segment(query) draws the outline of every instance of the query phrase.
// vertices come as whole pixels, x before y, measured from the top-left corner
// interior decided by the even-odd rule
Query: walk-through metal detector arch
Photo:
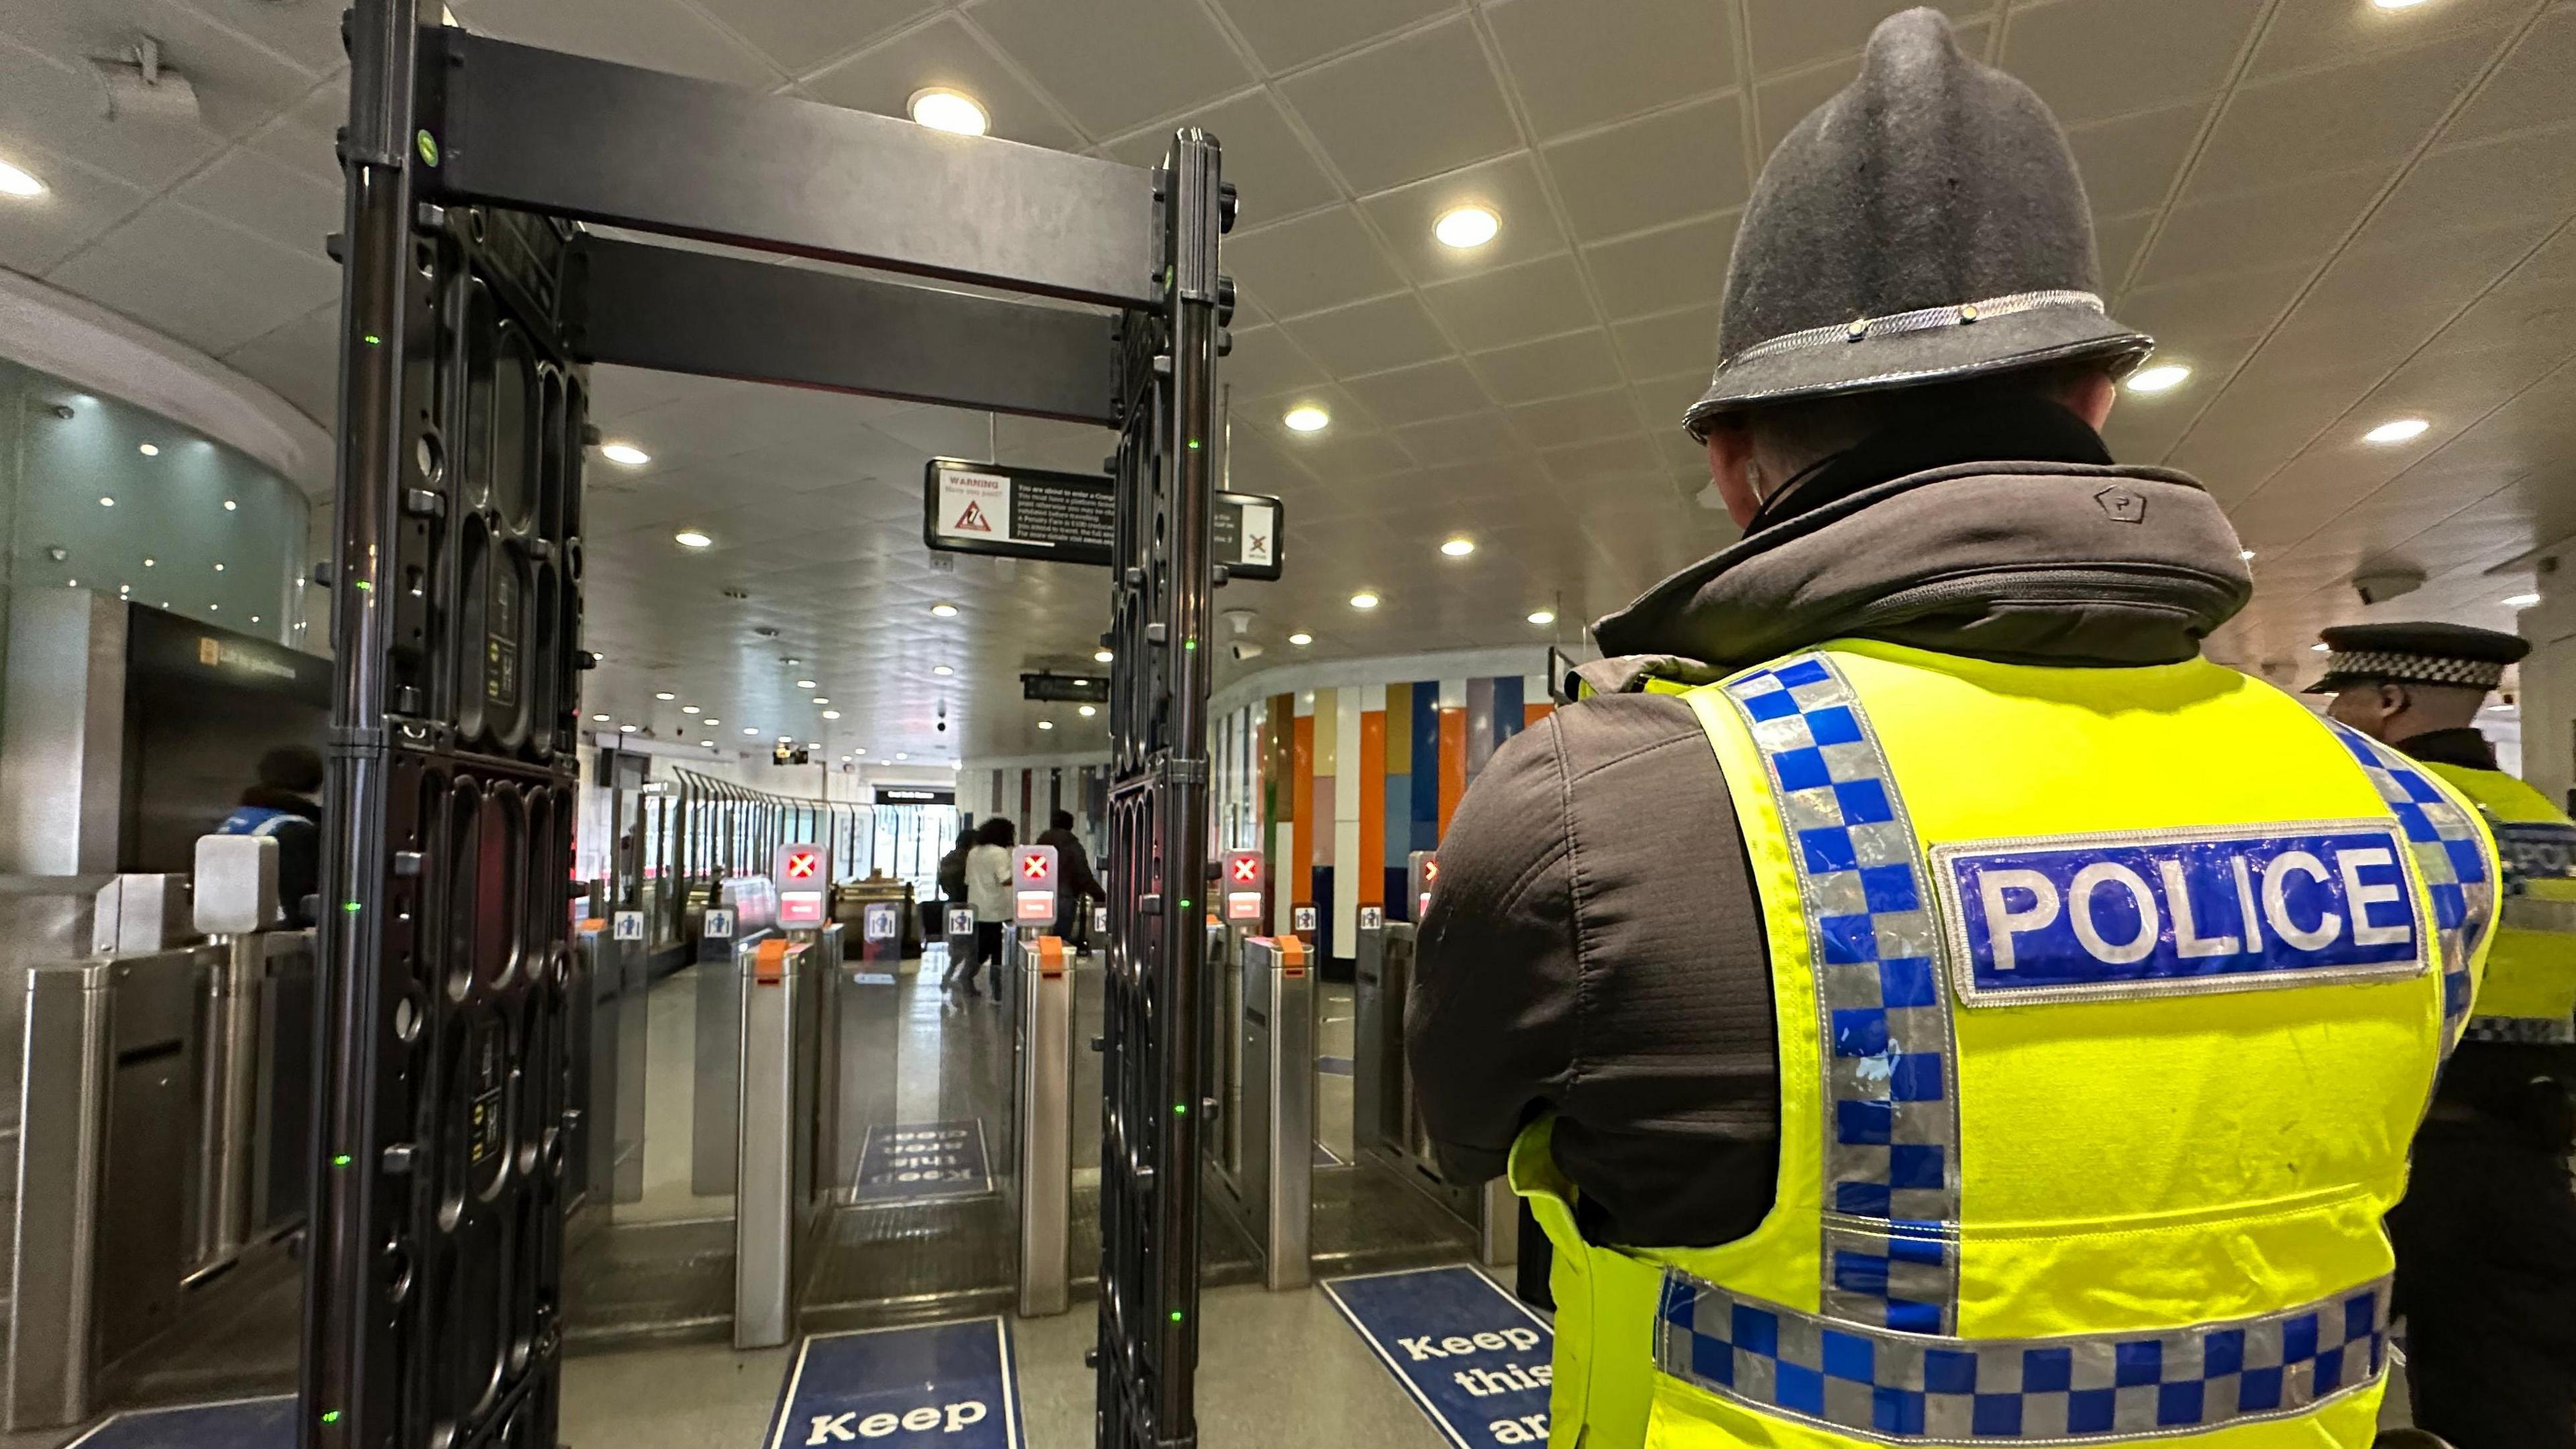
[[[556,1441],[567,1004],[585,989],[566,943],[582,604],[581,470],[588,363],[612,362],[1082,421],[1118,429],[1112,610],[1115,879],[1106,1053],[1098,1431],[1105,1446],[1191,1445],[1197,1322],[1197,908],[1205,843],[1215,369],[1232,300],[1217,252],[1232,211],[1214,139],[1185,129],[1151,171],[422,26],[420,0],[360,0],[345,22],[352,63],[344,209],[333,717],[322,983],[323,1051],[299,1440],[308,1449],[543,1449]],[[1095,304],[1113,313],[1043,306],[592,235],[583,221]]]

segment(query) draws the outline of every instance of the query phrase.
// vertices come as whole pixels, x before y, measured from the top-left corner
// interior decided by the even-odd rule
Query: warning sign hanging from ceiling
[[[1011,510],[1011,478],[999,473],[940,466],[935,472],[934,523],[940,533],[981,541],[998,541],[1010,538]]]

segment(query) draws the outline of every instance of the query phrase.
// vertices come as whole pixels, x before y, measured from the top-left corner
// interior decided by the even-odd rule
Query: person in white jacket
[[[1013,821],[997,815],[984,821],[977,830],[977,843],[967,856],[966,871],[970,904],[976,920],[976,955],[966,968],[962,983],[968,995],[976,994],[976,974],[986,964],[993,965],[993,986],[998,995],[1002,935],[1012,917],[1014,905],[1011,858],[1016,838]]]

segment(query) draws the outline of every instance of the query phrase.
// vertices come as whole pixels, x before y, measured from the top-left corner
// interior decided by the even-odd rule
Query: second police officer
[[[2057,122],[2026,86],[1963,55],[1940,13],[1915,9],[1877,28],[1856,81],[1787,135],[1756,184],[1733,252],[1712,384],[1686,420],[1744,537],[1599,623],[1591,695],[1498,749],[1443,837],[1442,886],[1423,925],[1407,1037],[1426,1126],[1460,1177],[1508,1172],[1555,1244],[1554,1444],[1733,1446],[2012,1441],[2127,1447],[2193,1435],[2236,1449],[2369,1445],[2386,1379],[2391,1252],[2381,1221],[2404,1187],[2407,1149],[2486,952],[2498,866],[2470,803],[2401,754],[2199,654],[2200,640],[2244,605],[2251,582],[2220,506],[2186,475],[2114,463],[2096,431],[2150,339],[2104,314],[2084,193]]]

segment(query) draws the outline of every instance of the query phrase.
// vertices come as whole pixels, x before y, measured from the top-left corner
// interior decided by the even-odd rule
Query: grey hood
[[[1980,462],[1932,469],[1877,484],[1759,531],[1676,574],[1592,628],[1606,659],[1581,671],[1597,690],[1631,689],[1642,676],[1701,681],[1832,638],[1861,637],[2004,662],[2120,668],[2194,658],[2205,635],[2243,608],[2253,586],[2237,536],[2216,501],[2190,476],[2163,468],[2069,463]]]

